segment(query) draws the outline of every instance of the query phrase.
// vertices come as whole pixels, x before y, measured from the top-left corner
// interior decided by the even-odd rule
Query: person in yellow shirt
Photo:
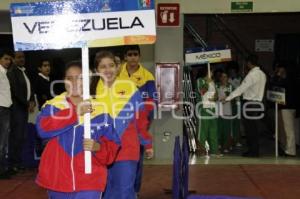
[[[140,62],[141,55],[139,45],[130,45],[125,47],[124,53],[124,57],[126,62],[122,64],[119,77],[124,80],[130,80],[135,83],[141,93],[145,104],[145,108],[147,112],[149,122],[147,127],[149,128],[155,112],[157,103],[155,80],[153,76]],[[135,184],[135,192],[139,194],[142,180],[142,172],[144,155],[144,148],[142,144],[140,149],[141,154],[137,170],[137,174]]]
[[[119,78],[123,80],[130,80],[135,83],[135,84],[141,93],[147,109],[149,116],[149,120],[153,119],[153,112],[156,107],[157,98],[156,93],[157,95],[154,76],[140,63],[141,54],[140,53],[140,49],[138,45],[129,45],[131,46],[126,46],[124,52],[124,57],[126,61],[121,65],[120,71]]]

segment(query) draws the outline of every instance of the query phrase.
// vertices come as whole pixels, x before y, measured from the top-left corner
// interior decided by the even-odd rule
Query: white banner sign
[[[57,1],[53,2],[29,3],[12,4],[11,9],[11,15],[14,43],[16,50],[34,50],[55,49],[81,47],[85,46],[94,47],[135,44],[150,44],[155,42],[156,34],[155,11],[152,7],[153,1],[148,1],[152,4],[140,4],[140,1],[130,1],[131,7],[127,7],[129,3],[122,0],[123,4],[118,1],[104,1],[96,0],[85,0],[81,1],[65,1],[61,2]],[[132,7],[137,8],[134,11]]]
[[[231,51],[230,49],[225,49],[227,50],[206,51],[202,52],[190,53],[186,54],[185,57],[186,64],[193,64],[210,63],[215,63],[222,62],[231,61]]]
[[[274,42],[275,44],[274,40],[255,40],[255,51],[258,52],[273,52],[274,50]]]
[[[285,99],[286,101],[285,96],[285,92],[274,91],[272,90],[268,90],[267,93],[267,99],[270,101],[275,102],[279,104],[283,104],[283,106],[286,102]]]

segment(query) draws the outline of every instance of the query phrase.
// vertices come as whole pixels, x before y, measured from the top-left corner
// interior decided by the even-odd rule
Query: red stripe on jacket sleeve
[[[42,117],[40,121],[40,125],[43,130],[43,131],[47,132],[48,131],[55,131],[64,128],[77,122],[78,118],[77,119],[77,114],[75,110],[75,108],[71,107],[73,108],[65,109],[61,110],[52,115],[46,116],[48,117]]]
[[[144,107],[147,112],[150,112],[154,110],[156,105],[156,104],[153,98],[146,98],[148,99],[144,100],[145,104],[144,102]]]
[[[138,130],[139,135],[140,135],[142,140],[146,142],[147,144],[144,145],[146,149],[148,149],[152,148],[152,136],[148,131],[148,122],[149,124],[148,115],[148,111],[146,110],[139,110],[138,114],[136,118],[136,123]]]

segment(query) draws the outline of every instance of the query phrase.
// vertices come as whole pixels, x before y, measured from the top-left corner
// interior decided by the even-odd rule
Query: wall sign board
[[[179,83],[179,74],[180,64],[178,63],[157,63],[156,66],[156,84],[158,93],[159,105],[161,107],[173,108],[177,108],[176,102],[177,103],[179,99],[178,97]]]
[[[179,27],[180,21],[180,4],[176,3],[159,3],[157,6],[157,25],[163,27],[163,26],[172,27]]]

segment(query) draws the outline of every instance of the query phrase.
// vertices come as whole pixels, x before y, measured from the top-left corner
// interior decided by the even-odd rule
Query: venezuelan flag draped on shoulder
[[[129,75],[126,68],[127,63],[124,63],[121,67],[121,71],[119,75],[119,78],[125,80],[129,80],[133,81],[138,88],[140,92],[145,103],[145,107],[149,114],[153,111],[154,107],[154,106],[150,104],[153,103],[157,104],[157,98],[156,93],[157,95],[156,89],[154,76],[141,64],[139,64],[139,69],[131,75],[129,77]],[[151,119],[153,118],[148,118]]]
[[[153,44],[156,39],[156,30],[155,19],[154,0],[70,0],[68,1],[59,1],[28,3],[12,3],[10,7],[14,42],[14,46],[16,50],[40,50],[51,49],[74,48],[82,48],[83,46],[94,47],[123,45],[134,44]]]
[[[97,102],[101,101],[107,104],[108,110],[110,114],[114,121],[115,128],[118,134],[121,138],[121,149],[117,157],[116,161],[129,160],[138,160],[139,156],[140,144],[144,145],[147,148],[152,148],[152,137],[147,129],[148,123],[147,112],[144,106],[144,102],[139,91],[136,86],[132,81],[124,80],[118,78],[113,84],[110,89],[104,85],[103,81],[99,80],[97,87],[96,94]]]
[[[86,175],[84,169],[83,133],[84,135],[83,121],[82,117],[77,116],[77,109],[74,104],[70,101],[66,93],[64,93],[46,102],[37,118],[37,130],[41,138],[50,139],[44,151],[39,168],[39,173],[36,182],[41,186],[47,189],[63,192],[70,192],[88,190],[93,190],[104,191],[106,183],[107,175],[106,166],[110,164],[114,161],[119,148],[120,141],[119,137],[113,130],[113,123],[112,119],[102,106],[98,106],[97,102],[91,101],[95,110],[91,115],[91,137],[101,145],[100,151],[93,152],[92,161],[92,175]]]

